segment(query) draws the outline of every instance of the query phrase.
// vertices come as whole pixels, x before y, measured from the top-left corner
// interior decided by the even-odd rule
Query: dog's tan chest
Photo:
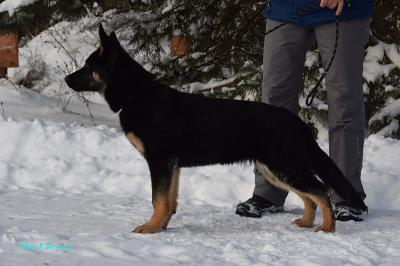
[[[144,155],[145,151],[144,145],[141,139],[136,135],[132,132],[128,132],[126,135],[127,138],[132,145],[143,155]]]

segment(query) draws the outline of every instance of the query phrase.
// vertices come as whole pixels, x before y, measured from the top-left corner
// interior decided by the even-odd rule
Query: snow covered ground
[[[315,233],[310,229],[300,229],[289,222],[302,215],[302,203],[296,196],[290,194],[286,206],[287,212],[258,219],[242,218],[234,214],[235,205],[250,196],[253,184],[252,166],[248,165],[240,166],[216,166],[182,170],[178,213],[173,217],[169,229],[156,235],[141,235],[129,233],[131,229],[145,221],[152,213],[150,181],[146,163],[125,138],[116,125],[117,117],[109,112],[105,104],[91,104],[97,124],[108,124],[93,127],[85,106],[77,99],[71,102],[70,108],[84,115],[59,111],[55,99],[21,88],[17,89],[0,87],[0,98],[3,103],[6,118],[0,114],[0,265],[400,265],[400,196],[400,142],[377,135],[370,136],[366,142],[363,179],[368,196],[366,201],[371,210],[364,223],[339,222],[335,234]],[[328,144],[322,135],[319,143],[326,149]],[[319,214],[316,223],[321,223],[321,218]]]
[[[147,220],[152,213],[150,180],[148,170],[144,160],[129,143],[120,131],[118,118],[98,95],[87,95],[96,126],[94,126],[86,105],[80,97],[65,88],[63,77],[75,69],[96,46],[97,18],[84,18],[79,22],[61,23],[36,37],[21,49],[21,67],[9,71],[10,80],[0,79],[0,265],[236,265],[400,265],[400,156],[400,142],[375,134],[366,140],[363,180],[368,197],[366,201],[371,210],[364,223],[337,223],[337,232],[333,234],[315,233],[310,229],[300,229],[289,223],[302,215],[302,202],[291,193],[285,205],[287,212],[258,219],[242,218],[234,214],[236,204],[251,196],[254,181],[251,165],[231,166],[216,166],[182,170],[178,212],[172,219],[169,229],[157,235],[141,235],[129,233],[131,229]],[[327,151],[326,136],[322,132],[319,143]],[[33,91],[15,84],[25,84],[28,79]],[[36,71],[44,62],[46,66],[42,72]],[[20,3],[27,1],[7,1],[10,8],[10,2]],[[319,214],[316,223],[322,222]]]

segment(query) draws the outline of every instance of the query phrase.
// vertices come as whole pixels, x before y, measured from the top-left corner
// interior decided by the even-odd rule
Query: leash
[[[327,67],[326,69],[315,85],[309,93],[306,98],[306,106],[310,107],[312,104],[318,92],[318,89],[322,83],[330,69],[336,56],[338,44],[339,42],[339,16],[336,16],[336,22],[335,20],[336,28],[336,34],[334,48],[333,52]],[[298,18],[302,16],[308,12],[314,9],[319,6],[319,2],[314,2],[306,7],[295,14],[289,19],[276,26],[269,30],[265,32],[265,36],[270,34],[276,30],[288,24],[293,22]]]
[[[329,63],[326,70],[324,72],[317,82],[313,88],[309,93],[306,98],[306,106],[310,107],[312,104],[318,92],[318,89],[322,83],[330,69],[336,56],[338,44],[339,42],[339,19],[337,15],[336,17],[336,33],[334,49]]]

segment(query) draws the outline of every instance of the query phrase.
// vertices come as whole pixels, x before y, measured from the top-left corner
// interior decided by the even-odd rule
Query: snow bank
[[[122,133],[115,129],[101,126],[87,128],[82,126],[36,120],[32,122],[24,120],[18,121],[9,119],[0,121],[0,146],[2,150],[0,157],[0,189],[26,189],[47,192],[70,193],[104,193],[112,195],[125,196],[133,195],[143,200],[148,200],[150,196],[150,181],[148,169],[144,159],[131,146]],[[218,207],[230,207],[244,199],[251,194],[253,183],[252,165],[246,166],[219,166],[189,169],[185,169],[182,174],[182,195],[181,200],[193,203],[204,203]],[[363,178],[368,197],[367,204],[372,208],[400,210],[400,168],[400,158],[397,154],[400,150],[400,141],[384,138],[373,134],[366,142],[366,148]],[[302,206],[301,202],[293,195],[288,201],[289,205]],[[327,146],[327,142],[322,142],[323,148]]]
[[[39,118],[54,121],[62,121],[69,124],[74,123],[81,125],[89,126],[93,126],[89,111],[81,96],[76,93],[67,94],[50,97],[39,93],[39,92],[23,88],[11,83],[5,79],[0,79],[0,100],[2,103],[0,110],[0,115],[17,119],[26,119],[33,120]],[[103,97],[97,94],[94,94],[89,97],[92,101],[89,105],[91,111],[94,117],[95,124],[102,124],[116,128],[120,128],[118,114],[113,113],[105,102]]]
[[[286,205],[287,212],[258,219],[242,218],[234,214],[234,205],[250,196],[253,186],[252,166],[216,166],[182,170],[178,213],[172,219],[169,229],[157,235],[141,235],[129,233],[132,228],[146,221],[151,214],[150,179],[146,163],[120,132],[107,126],[86,127],[39,120],[34,121],[5,119],[0,116],[0,253],[2,265],[151,265],[372,265],[399,265],[400,246],[398,241],[400,212],[400,156],[400,142],[376,135],[370,136],[366,142],[363,180],[368,197],[369,215],[364,223],[338,222],[336,234],[315,233],[310,229],[300,229],[289,222],[302,215],[302,205],[297,197],[290,195]],[[69,248],[48,249],[39,247],[47,244]],[[327,147],[327,141],[320,141],[323,148]],[[317,214],[317,223],[321,223],[321,215]]]
[[[37,191],[67,193],[106,193],[111,195],[128,196],[133,195],[144,200],[149,200],[151,187],[147,164],[119,131],[105,126],[100,126],[88,128],[77,125],[69,125],[38,120],[30,121],[23,120],[17,121],[10,119],[6,121],[0,121],[0,146],[2,150],[0,157],[0,188],[7,189],[29,189]],[[182,200],[206,202],[215,206],[229,206],[240,199],[239,195],[248,194],[251,186],[244,190],[243,179],[251,175],[251,168],[237,166],[232,169],[218,168],[204,168],[195,171],[191,169],[184,171],[183,175],[190,175],[191,177],[183,187],[183,194],[188,196]],[[226,182],[226,175],[230,176],[230,182]],[[221,176],[212,180],[211,176]],[[211,182],[213,186],[207,186]]]
[[[47,122],[36,120],[32,122],[28,121],[17,121],[10,120],[0,122],[1,140],[2,153],[0,155],[0,181],[8,180],[4,185],[8,188],[32,189],[39,191],[54,191],[79,193],[88,192],[102,192],[124,194],[135,192],[135,188],[131,186],[138,182],[130,182],[129,180],[141,179],[146,174],[146,167],[140,171],[136,166],[135,160],[131,160],[133,156],[132,151],[123,136],[114,129],[109,129],[104,126],[90,128]],[[113,155],[106,154],[114,148],[116,149]]]

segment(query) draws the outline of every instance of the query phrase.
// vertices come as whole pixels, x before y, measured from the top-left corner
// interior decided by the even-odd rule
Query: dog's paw
[[[160,232],[163,229],[162,226],[157,225],[148,223],[141,225],[131,231],[135,233],[146,234],[151,234]]]
[[[305,228],[310,228],[312,227],[312,223],[307,222],[302,218],[300,218],[295,220],[291,223],[297,225],[298,227]]]
[[[335,232],[335,227],[333,226],[326,226],[323,225],[316,227],[314,231],[315,232],[323,231],[323,232],[327,233],[331,233]]]

